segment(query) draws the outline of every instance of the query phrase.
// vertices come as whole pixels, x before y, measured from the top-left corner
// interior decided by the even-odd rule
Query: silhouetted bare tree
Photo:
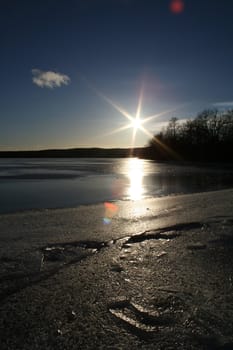
[[[231,152],[233,145],[233,109],[225,112],[220,112],[215,109],[210,110],[205,110],[198,114],[196,118],[188,120],[180,124],[177,118],[172,118],[169,122],[166,128],[149,141],[148,152],[149,157],[155,159],[173,159],[175,154],[179,154],[184,159],[188,160],[211,161],[233,161],[233,152]],[[174,152],[168,152],[170,148]]]

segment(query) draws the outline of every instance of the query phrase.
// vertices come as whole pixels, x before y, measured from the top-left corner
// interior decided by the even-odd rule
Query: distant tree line
[[[35,150],[29,151],[0,151],[0,158],[91,158],[122,158],[134,156],[137,157],[143,157],[144,153],[144,147],[133,148],[135,149],[125,148],[113,148],[109,149],[103,148],[84,148],[62,149]]]
[[[154,138],[150,140],[146,152],[148,158],[160,160],[165,160],[178,159],[200,161],[216,161],[233,162],[233,109],[225,112],[220,112],[214,108],[210,110],[205,110],[199,114],[193,119],[188,120],[184,122],[180,122],[177,118],[172,118],[164,129],[158,134],[154,135]]]

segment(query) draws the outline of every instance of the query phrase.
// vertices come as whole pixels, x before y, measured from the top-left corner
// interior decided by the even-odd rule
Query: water
[[[73,207],[84,204],[89,204],[117,200],[136,200],[148,197],[155,197],[187,193],[200,192],[225,188],[233,187],[233,172],[214,168],[189,166],[180,166],[175,164],[161,163],[133,158],[127,159],[92,159],[0,159],[0,213],[14,212],[28,209]]]

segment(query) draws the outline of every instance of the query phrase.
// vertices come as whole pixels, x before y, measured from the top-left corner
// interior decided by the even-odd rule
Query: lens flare
[[[170,4],[170,8],[171,12],[175,14],[179,14],[183,12],[184,10],[184,2],[181,0],[172,0]]]
[[[110,224],[113,217],[118,211],[118,206],[113,203],[109,202],[105,202],[104,204],[105,210],[105,214],[103,220],[104,224]]]

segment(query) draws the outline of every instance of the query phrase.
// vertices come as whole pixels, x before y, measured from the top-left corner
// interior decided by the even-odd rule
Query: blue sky
[[[129,124],[129,120],[113,106],[112,102],[125,110],[133,117],[136,113],[140,92],[143,86],[142,105],[140,119],[163,113],[143,125],[150,134],[156,133],[171,117],[184,118],[192,117],[205,108],[217,107],[222,108],[233,107],[233,91],[232,87],[233,63],[233,2],[229,0],[96,0],[56,0],[24,1],[1,1],[0,7],[1,79],[0,110],[0,149],[27,149],[81,147],[131,147],[133,127],[117,132],[112,132]],[[143,146],[148,142],[149,136],[138,129],[135,140],[135,146]],[[182,5],[179,13],[172,12],[171,4]]]

